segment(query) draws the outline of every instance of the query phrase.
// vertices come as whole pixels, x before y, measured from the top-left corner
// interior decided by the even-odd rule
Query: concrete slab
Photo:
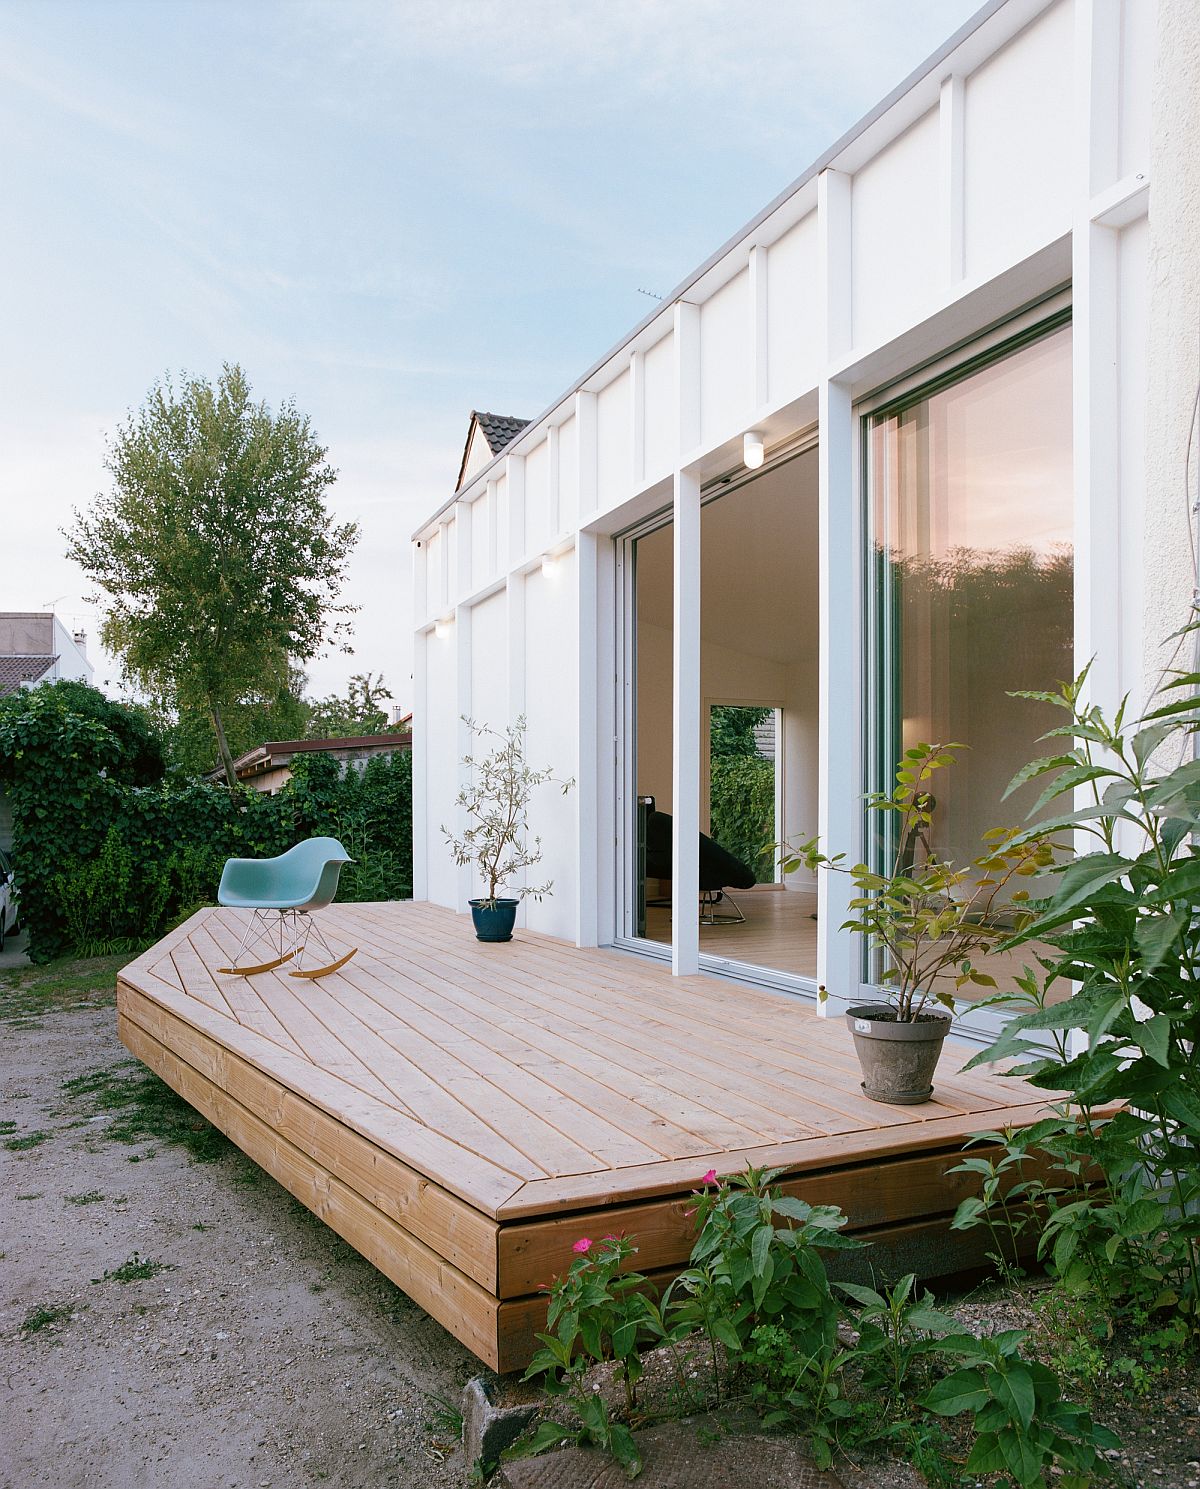
[[[738,1433],[720,1436],[716,1441],[702,1434],[704,1419],[665,1423],[636,1434],[646,1465],[638,1482],[642,1489],[765,1489],[843,1489],[842,1481],[836,1474],[819,1470],[801,1443],[796,1438]],[[509,1489],[619,1489],[629,1482],[621,1466],[595,1450],[569,1448],[505,1465],[499,1482]]]

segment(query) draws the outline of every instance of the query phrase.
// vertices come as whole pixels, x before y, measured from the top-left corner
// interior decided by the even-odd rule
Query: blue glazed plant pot
[[[498,898],[494,900],[478,899],[469,901],[477,939],[486,942],[506,942],[511,940],[518,903],[517,899]]]

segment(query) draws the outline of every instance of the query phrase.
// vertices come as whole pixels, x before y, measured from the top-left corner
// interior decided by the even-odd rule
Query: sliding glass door
[[[956,766],[941,773],[926,851],[963,863],[979,855],[986,829],[1022,822],[1035,796],[1029,789],[1003,800],[1014,774],[1034,755],[1048,753],[1037,738],[1060,721],[1054,708],[1012,694],[1050,688],[1074,675],[1071,333],[1067,325],[875,415],[868,424],[873,546],[872,785],[887,787],[904,750],[918,743],[963,743]],[[896,845],[876,842],[875,850],[884,863]]]

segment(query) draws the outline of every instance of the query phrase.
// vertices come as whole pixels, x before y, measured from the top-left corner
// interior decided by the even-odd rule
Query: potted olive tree
[[[919,1104],[931,1097],[933,1076],[955,1009],[954,993],[968,984],[995,989],[995,978],[975,965],[975,960],[1026,927],[1034,918],[1024,881],[1053,862],[1053,849],[1044,838],[1020,840],[1018,828],[996,828],[985,834],[982,854],[961,867],[935,854],[928,845],[935,803],[930,787],[936,772],[952,764],[961,745],[917,745],[905,752],[891,793],[874,793],[867,798],[868,810],[892,820],[894,849],[884,872],[862,863],[847,868],[844,855],[825,856],[813,838],[783,856],[785,873],[803,867],[848,873],[857,892],[842,928],[862,935],[883,961],[878,979],[888,998],[846,1010],[864,1077],[863,1090],[870,1099],[891,1104]]]
[[[490,942],[511,941],[519,899],[529,897],[539,900],[552,891],[552,880],[539,885],[513,885],[516,876],[542,860],[541,839],[528,837],[528,806],[535,788],[553,781],[566,795],[574,781],[558,781],[551,768],[532,769],[525,760],[525,716],[499,731],[465,717],[464,722],[476,738],[495,742],[488,754],[469,754],[462,760],[469,778],[455,799],[467,822],[460,836],[453,834],[443,825],[441,829],[457,866],[473,866],[486,893],[469,901],[478,940]]]

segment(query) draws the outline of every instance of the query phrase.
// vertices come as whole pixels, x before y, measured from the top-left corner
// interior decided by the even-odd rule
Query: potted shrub
[[[473,866],[486,893],[469,901],[477,937],[481,941],[502,942],[511,940],[518,901],[526,896],[539,900],[552,891],[552,882],[514,887],[512,881],[521,871],[537,864],[542,858],[541,838],[528,839],[528,804],[536,787],[554,781],[566,794],[574,781],[557,781],[551,768],[533,769],[526,763],[524,745],[526,722],[524,716],[499,731],[463,718],[474,737],[496,742],[488,754],[464,756],[463,763],[471,777],[456,797],[456,804],[463,810],[467,824],[460,837],[441,827],[457,866]]]
[[[918,1104],[930,1098],[934,1071],[955,1010],[954,992],[968,983],[995,989],[995,978],[975,966],[975,959],[1026,927],[1034,917],[1022,881],[1053,862],[1050,844],[1038,836],[1020,841],[1018,828],[996,828],[985,834],[982,854],[961,867],[936,855],[927,845],[936,801],[929,787],[936,772],[952,764],[961,745],[917,745],[905,752],[891,793],[874,793],[867,798],[868,811],[893,819],[895,846],[885,872],[862,863],[846,868],[843,855],[825,856],[814,838],[784,855],[785,873],[803,867],[849,873],[857,892],[843,928],[863,936],[884,961],[879,977],[888,999],[849,1008],[847,1015],[864,1078],[863,1091],[870,1099],[891,1104]]]

